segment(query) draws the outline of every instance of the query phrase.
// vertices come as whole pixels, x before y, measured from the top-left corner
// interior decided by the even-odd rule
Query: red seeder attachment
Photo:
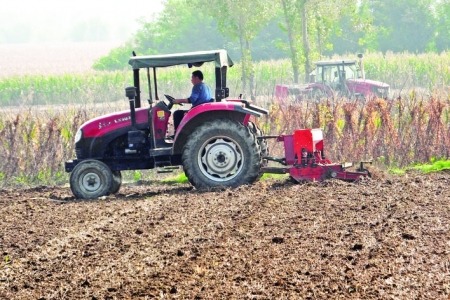
[[[320,129],[303,129],[301,130],[296,130],[293,135],[277,136],[277,141],[284,142],[285,158],[281,159],[270,157],[266,157],[266,159],[278,162],[286,166],[283,168],[265,167],[261,169],[265,173],[289,173],[292,178],[299,182],[308,181],[322,181],[331,178],[336,178],[348,181],[353,181],[363,177],[370,176],[369,170],[363,168],[363,164],[372,162],[360,162],[360,168],[353,172],[344,170],[352,165],[351,163],[341,164],[336,164],[325,158],[324,154],[323,131]]]

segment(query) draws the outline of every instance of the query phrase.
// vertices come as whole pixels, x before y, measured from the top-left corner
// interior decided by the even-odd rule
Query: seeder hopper
[[[371,163],[371,161],[360,162],[356,171],[347,171],[346,169],[354,165],[351,163],[346,163],[342,164],[332,163],[329,159],[325,158],[324,152],[323,131],[320,129],[303,129],[295,131],[292,135],[269,136],[259,137],[264,139],[271,138],[276,138],[278,142],[284,142],[285,158],[265,157],[268,160],[278,162],[286,167],[262,167],[262,173],[289,174],[296,182],[321,181],[333,178],[349,181],[354,181],[363,177],[370,176],[370,172],[364,168],[364,163]]]

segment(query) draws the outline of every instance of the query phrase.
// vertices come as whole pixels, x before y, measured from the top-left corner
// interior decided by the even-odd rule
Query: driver
[[[180,99],[174,99],[173,102],[174,104],[191,103],[193,108],[201,104],[211,102],[212,100],[212,94],[210,89],[203,81],[203,73],[199,70],[197,70],[193,72],[192,71],[191,82],[193,85],[191,94],[188,98]],[[178,127],[184,115],[188,111],[182,110],[176,110],[173,115],[174,126],[175,134]]]

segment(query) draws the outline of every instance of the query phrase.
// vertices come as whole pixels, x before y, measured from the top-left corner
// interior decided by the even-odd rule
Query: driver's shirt
[[[202,82],[193,86],[192,90],[191,95],[188,99],[192,106],[193,107],[197,106],[204,103],[210,102],[212,99],[211,91],[209,87],[205,84]]]

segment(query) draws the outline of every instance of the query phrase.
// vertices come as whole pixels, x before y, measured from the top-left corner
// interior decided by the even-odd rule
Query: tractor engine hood
[[[83,124],[80,128],[83,132],[84,138],[90,138],[99,137],[104,135],[115,130],[131,126],[131,121],[130,110],[120,111],[122,112],[113,113],[101,116],[88,121]],[[136,108],[136,125],[143,124],[148,124],[148,108]]]

